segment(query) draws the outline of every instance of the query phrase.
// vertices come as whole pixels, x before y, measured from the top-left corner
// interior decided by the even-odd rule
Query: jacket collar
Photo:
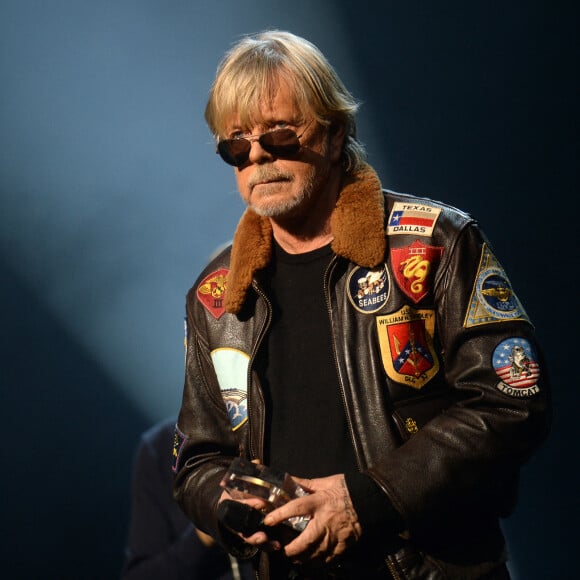
[[[376,173],[368,164],[359,171],[345,177],[339,197],[331,218],[331,231],[334,237],[331,247],[335,253],[358,265],[371,268],[379,264],[384,258],[386,247],[384,224],[384,204],[381,183]],[[266,267],[270,260],[272,251],[272,230],[269,219],[259,216],[248,207],[242,216],[233,239],[229,274],[227,278],[227,290],[225,300],[225,311],[237,314],[241,309],[255,273]]]

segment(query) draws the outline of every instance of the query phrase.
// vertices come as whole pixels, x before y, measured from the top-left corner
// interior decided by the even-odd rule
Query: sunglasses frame
[[[240,167],[248,161],[251,150],[252,142],[258,141],[263,149],[276,157],[292,157],[300,150],[301,146],[300,139],[304,134],[312,122],[311,120],[299,135],[294,129],[286,128],[273,129],[260,134],[221,140],[217,143],[216,151],[226,163],[235,167]],[[287,144],[276,144],[267,141],[271,138],[278,136],[283,133],[288,135]],[[230,149],[231,145],[245,147],[238,153],[232,153]]]

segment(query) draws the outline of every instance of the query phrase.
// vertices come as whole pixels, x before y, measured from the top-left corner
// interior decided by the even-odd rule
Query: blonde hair
[[[215,80],[211,88],[205,112],[205,119],[216,140],[224,136],[226,122],[236,114],[243,126],[251,127],[260,120],[260,105],[267,99],[273,99],[280,84],[284,82],[293,90],[296,106],[303,115],[310,114],[321,124],[332,127],[343,127],[345,131],[342,160],[346,172],[357,171],[365,162],[365,147],[357,140],[355,116],[359,105],[340,79],[331,65],[317,47],[308,41],[289,32],[273,30],[243,37],[226,54],[218,66]]]

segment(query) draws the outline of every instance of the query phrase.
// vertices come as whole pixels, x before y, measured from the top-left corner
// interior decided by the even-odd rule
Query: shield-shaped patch
[[[220,269],[210,274],[202,280],[197,289],[197,298],[210,313],[214,318],[219,319],[225,311],[224,305],[224,301],[227,283],[227,275],[229,271],[226,269]]]
[[[431,279],[443,252],[444,248],[424,244],[418,239],[411,244],[400,248],[391,248],[390,254],[393,273],[398,286],[404,293],[416,303],[423,299],[431,291]]]
[[[435,314],[433,310],[427,309],[415,309],[407,305],[394,313],[376,318],[379,341],[383,364],[387,375],[393,380],[419,390],[436,375],[439,369],[439,361],[434,347],[433,338],[435,327]]]

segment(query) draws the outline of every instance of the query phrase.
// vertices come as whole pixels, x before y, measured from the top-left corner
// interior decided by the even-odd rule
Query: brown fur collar
[[[345,179],[339,198],[331,218],[331,229],[334,239],[331,245],[334,252],[361,266],[374,267],[384,259],[386,244],[384,226],[384,211],[381,184],[375,171],[368,164],[364,169]],[[266,266],[270,260],[272,248],[272,229],[268,219],[259,216],[250,209],[246,209],[240,221],[233,239],[230,269],[227,279],[227,289],[225,301],[226,312],[239,313],[255,273]]]

